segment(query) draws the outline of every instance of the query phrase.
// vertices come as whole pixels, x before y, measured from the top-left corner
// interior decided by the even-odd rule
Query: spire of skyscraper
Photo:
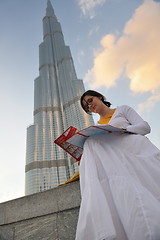
[[[54,10],[50,1],[50,0],[47,1],[46,15],[47,16],[52,16],[56,18],[54,11]]]
[[[70,50],[65,44],[61,26],[56,17],[50,1],[48,0],[47,4],[46,15],[43,19],[43,41],[39,47],[39,75],[34,82],[34,124],[28,127],[27,132],[27,140],[26,163],[25,173],[26,177],[25,184],[26,194],[34,193],[50,189],[67,180],[78,170],[78,166],[74,159],[56,145],[54,141],[62,132],[72,125],[79,129],[84,128],[94,123],[92,117],[87,115],[82,109],[79,102],[80,97],[85,90],[84,89],[83,81],[78,79],[77,78]]]

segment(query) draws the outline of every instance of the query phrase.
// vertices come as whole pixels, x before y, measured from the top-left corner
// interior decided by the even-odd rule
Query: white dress
[[[124,105],[117,108],[108,125],[119,127],[125,127],[129,131],[137,134],[114,135],[112,134],[105,134],[91,137],[86,140],[80,166],[80,179],[81,195],[82,199],[80,209],[76,235],[76,240],[160,240],[160,151],[144,135],[150,132],[150,127],[131,107]]]

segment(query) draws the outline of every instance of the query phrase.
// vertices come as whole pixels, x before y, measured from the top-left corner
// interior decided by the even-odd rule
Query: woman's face
[[[101,99],[95,96],[85,96],[83,100],[83,104],[86,108],[86,109],[88,108],[90,112],[99,113],[104,105],[104,104],[101,100]]]

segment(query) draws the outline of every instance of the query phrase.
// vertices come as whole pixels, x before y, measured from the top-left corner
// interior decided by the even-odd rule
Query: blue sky
[[[160,131],[159,124],[160,112],[159,108],[160,98],[160,72],[159,45],[160,35],[159,31],[160,27],[160,1],[148,0],[68,0],[51,0],[56,15],[62,27],[66,45],[70,46],[78,78],[84,79],[85,89],[94,89],[102,92],[113,105],[115,107],[122,104],[126,104],[131,106],[140,113],[143,118],[151,124],[152,133],[148,136],[156,146],[160,148]],[[0,124],[1,128],[0,141],[0,159],[1,163],[0,174],[0,202],[20,197],[24,195],[24,176],[26,141],[26,128],[33,123],[33,109],[34,79],[38,76],[39,58],[38,47],[41,42],[43,37],[42,28],[42,20],[45,15],[47,0],[40,0],[36,1],[30,0],[0,0],[0,29],[1,33],[0,42],[0,105],[1,113]]]

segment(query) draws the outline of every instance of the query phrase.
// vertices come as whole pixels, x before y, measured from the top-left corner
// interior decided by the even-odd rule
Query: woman
[[[160,151],[144,136],[150,132],[150,126],[130,107],[126,105],[119,106],[115,109],[110,109],[111,103],[106,101],[103,95],[95,91],[89,90],[82,95],[81,100],[82,107],[88,114],[97,113],[100,117],[99,124],[108,124],[120,128],[124,128],[133,134],[113,135],[115,134],[104,134],[91,137],[85,142],[83,154],[80,165],[80,178],[81,194],[82,198],[77,228],[76,240],[154,240],[160,240]]]

